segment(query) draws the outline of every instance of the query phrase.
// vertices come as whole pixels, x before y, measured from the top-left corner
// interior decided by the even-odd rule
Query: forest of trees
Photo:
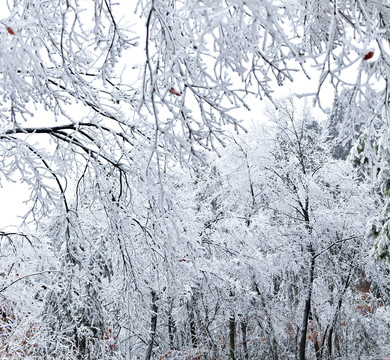
[[[20,219],[12,219],[0,231],[0,359],[146,359],[248,360],[257,359],[361,359],[386,360],[390,358],[390,32],[390,4],[385,0],[120,0],[7,0],[1,5],[0,42],[0,185],[5,191],[16,183],[25,200]],[[15,204],[0,199],[5,212]],[[281,97],[279,90],[289,88],[292,95]]]

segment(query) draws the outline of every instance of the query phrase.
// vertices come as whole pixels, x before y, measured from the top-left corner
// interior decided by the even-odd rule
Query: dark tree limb
[[[148,346],[146,353],[145,360],[149,360],[151,359],[154,342],[156,333],[157,325],[157,316],[158,308],[157,303],[156,303],[158,298],[156,293],[154,290],[151,292],[152,302],[151,309],[152,311],[150,331],[150,338]]]

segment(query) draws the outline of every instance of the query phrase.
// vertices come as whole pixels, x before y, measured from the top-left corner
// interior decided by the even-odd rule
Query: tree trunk
[[[312,327],[312,333],[311,338],[314,346],[315,352],[316,360],[321,360],[322,358],[322,352],[323,346],[319,345],[324,343],[323,341],[321,342],[320,334],[318,330],[315,325],[321,323],[317,315],[316,317],[311,308],[309,315],[309,322],[312,322],[313,326]]]
[[[231,360],[235,360],[235,331],[236,323],[234,314],[232,313],[229,319],[229,329],[230,347],[230,356]]]
[[[191,340],[193,348],[197,348],[198,344],[196,329],[195,322],[195,316],[193,310],[194,309],[189,309],[189,321],[191,337]]]
[[[310,266],[309,270],[309,274],[308,293],[305,302],[303,318],[301,330],[301,335],[299,343],[299,360],[305,360],[306,341],[308,325],[310,311],[311,305],[312,290],[314,278],[315,260],[315,256],[314,251],[311,244],[309,244],[308,249],[311,256]]]
[[[157,323],[157,314],[158,308],[156,303],[157,299],[157,296],[155,291],[151,291],[152,299],[152,304],[151,308],[152,312],[151,320],[150,333],[150,338],[145,358],[145,360],[149,360],[151,359],[154,342],[155,337],[156,333]]]
[[[247,324],[246,320],[241,322],[241,326],[242,338],[244,355],[244,359],[248,360],[249,358],[248,348],[247,339]]]
[[[169,345],[171,350],[175,349],[174,341],[176,332],[176,327],[175,322],[172,315],[173,301],[174,300],[169,300],[171,301],[170,306],[168,310],[168,327]]]
[[[332,323],[329,332],[327,340],[328,354],[328,359],[332,358],[333,349],[332,345],[333,339],[333,334],[336,323],[342,304],[343,296],[349,286],[351,273],[349,273],[345,282],[344,288],[342,293],[339,298],[335,313],[333,317]]]

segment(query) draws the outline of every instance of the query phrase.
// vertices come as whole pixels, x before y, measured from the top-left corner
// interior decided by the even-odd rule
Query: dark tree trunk
[[[235,351],[236,353],[235,346],[235,333],[236,323],[234,314],[231,314],[230,318],[229,319],[229,330],[230,348],[230,356],[231,360],[235,360]]]
[[[157,296],[155,291],[151,291],[152,299],[152,303],[151,307],[152,313],[151,319],[150,334],[150,338],[145,358],[145,360],[149,360],[151,359],[154,342],[157,326],[157,316],[158,308],[156,303],[157,301]]]
[[[311,306],[312,290],[314,278],[315,260],[315,256],[314,251],[311,244],[308,247],[309,254],[311,255],[310,261],[309,276],[308,287],[308,291],[305,302],[303,318],[301,330],[301,334],[299,344],[299,360],[305,360],[306,342],[307,333],[308,327],[309,317]]]
[[[197,334],[196,330],[195,321],[195,317],[194,313],[192,309],[190,309],[189,312],[189,321],[191,337],[191,340],[193,348],[197,348],[198,344]]]
[[[249,358],[248,346],[247,341],[247,323],[246,321],[242,321],[241,323],[242,341],[243,343],[244,359],[248,360]]]
[[[172,309],[173,305],[172,303],[173,301],[171,299],[171,303],[168,312],[168,329],[169,343],[170,349],[175,349],[174,341],[176,332],[176,327],[175,322],[172,315]]]
[[[349,287],[350,279],[350,275],[352,274],[348,274],[347,279],[346,279],[343,291],[339,298],[335,313],[333,317],[332,323],[329,332],[327,340],[328,355],[328,359],[332,359],[333,347],[333,336],[334,330],[340,311],[342,304],[343,296],[348,288]]]
[[[174,342],[174,340],[176,329],[174,321],[172,317],[172,316],[171,312],[168,316],[168,326],[169,344],[171,349],[175,349]]]

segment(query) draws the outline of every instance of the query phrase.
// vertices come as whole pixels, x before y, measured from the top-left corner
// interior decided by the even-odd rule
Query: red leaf
[[[363,59],[366,60],[368,60],[372,58],[374,54],[374,53],[373,51],[369,51],[364,57]]]
[[[6,28],[9,34],[14,35],[15,35],[15,33],[11,27],[7,26],[6,27]]]
[[[187,260],[185,259],[180,259],[177,261],[181,262],[185,262]]]
[[[180,96],[181,94],[177,92],[176,91],[172,86],[169,90],[169,93],[174,94],[172,95]]]

